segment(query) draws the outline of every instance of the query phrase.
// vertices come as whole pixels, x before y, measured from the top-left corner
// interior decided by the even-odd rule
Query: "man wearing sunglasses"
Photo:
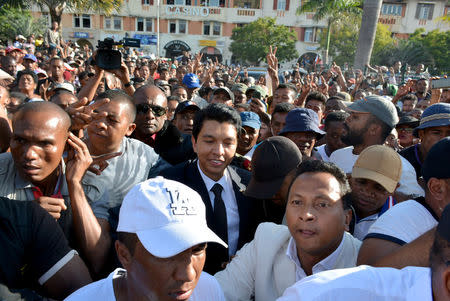
[[[135,120],[136,128],[132,136],[154,148],[155,152],[159,154],[166,161],[174,165],[195,157],[191,141],[190,136],[182,133],[171,122],[167,120],[168,105],[166,95],[156,85],[145,85],[137,89],[133,97],[134,104],[136,105],[136,118]]]

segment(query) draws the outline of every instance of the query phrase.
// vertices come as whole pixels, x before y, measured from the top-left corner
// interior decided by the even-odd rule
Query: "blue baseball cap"
[[[294,132],[312,132],[316,133],[318,140],[326,133],[319,128],[319,120],[318,116],[316,112],[310,109],[304,108],[297,108],[292,110],[287,114],[286,119],[286,123],[279,135],[283,135],[287,133]]]
[[[198,76],[195,74],[191,73],[187,73],[183,78],[182,83],[188,88],[197,88],[201,87]]]
[[[260,129],[261,125],[261,122],[259,117],[256,113],[248,111],[243,111],[245,112],[241,112],[240,115],[242,122],[242,126],[246,126],[250,127],[254,129]]]
[[[420,122],[419,126],[415,128],[413,133],[416,137],[418,134],[418,130],[427,128],[431,127],[448,126],[450,125],[450,103],[437,103],[432,105],[425,109],[421,116]]]
[[[37,59],[35,55],[31,54],[26,54],[23,59],[25,60],[26,59],[33,60],[31,61],[37,62]]]

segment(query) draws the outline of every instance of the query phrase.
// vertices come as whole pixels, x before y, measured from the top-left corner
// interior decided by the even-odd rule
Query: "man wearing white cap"
[[[93,283],[81,289],[69,296],[66,300],[179,300],[205,300],[212,301],[216,300],[225,301],[224,295],[217,281],[210,275],[202,272],[206,257],[206,242],[214,242],[227,246],[214,232],[207,227],[205,206],[199,194],[181,183],[158,177],[136,185],[126,196],[120,211],[118,229],[118,239],[115,244],[117,255],[124,269],[118,268],[105,279]]]

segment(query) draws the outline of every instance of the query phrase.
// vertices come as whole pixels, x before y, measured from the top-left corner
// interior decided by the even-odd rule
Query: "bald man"
[[[136,90],[133,97],[134,104],[136,105],[136,118],[135,120],[136,128],[133,134],[133,137],[151,146],[164,160],[173,165],[178,164],[187,160],[195,157],[190,136],[182,133],[167,119],[168,106],[166,96],[163,91],[154,85],[144,85]]]

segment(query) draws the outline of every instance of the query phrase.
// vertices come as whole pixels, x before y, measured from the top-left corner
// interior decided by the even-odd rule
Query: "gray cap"
[[[395,106],[392,102],[380,96],[375,95],[371,95],[355,102],[348,106],[347,110],[355,112],[366,113],[371,113],[386,124],[392,128],[394,128],[399,121],[399,120]]]

